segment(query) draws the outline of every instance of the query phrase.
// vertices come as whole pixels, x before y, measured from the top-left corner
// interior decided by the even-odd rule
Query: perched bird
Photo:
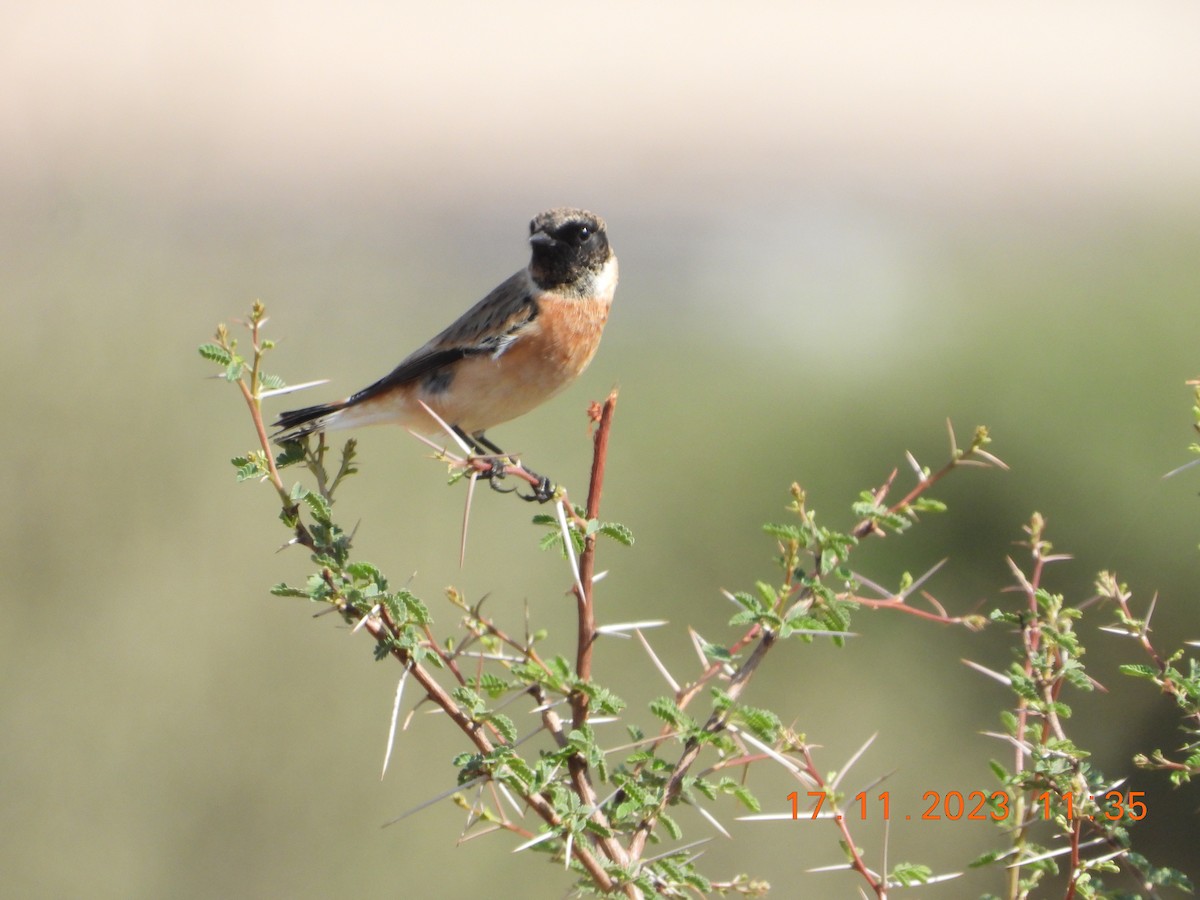
[[[437,430],[437,424],[417,401],[423,401],[480,452],[502,452],[483,435],[486,429],[527,413],[569,385],[585,370],[597,350],[618,280],[618,262],[609,244],[603,219],[582,209],[558,208],[540,214],[530,222],[531,261],[377,382],[341,401],[284,412],[274,424],[281,429],[274,437],[282,442],[318,431],[392,422],[423,433]]]

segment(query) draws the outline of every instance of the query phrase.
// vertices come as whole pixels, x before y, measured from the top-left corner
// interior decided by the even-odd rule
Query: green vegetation
[[[871,818],[889,818],[891,797],[879,778],[855,794],[846,781],[862,751],[831,768],[820,747],[821,721],[807,721],[803,702],[782,710],[750,706],[742,697],[752,679],[786,653],[799,654],[816,643],[853,644],[852,622],[867,610],[901,615],[929,629],[1003,629],[1011,638],[1013,661],[1005,671],[967,663],[1012,691],[993,737],[1009,756],[989,763],[994,784],[987,791],[925,793],[922,819],[992,822],[997,846],[974,863],[995,868],[998,897],[1023,898],[1050,887],[1067,899],[1155,895],[1163,887],[1191,890],[1187,877],[1134,851],[1137,829],[1153,802],[1093,766],[1089,753],[1068,733],[1072,695],[1098,686],[1083,664],[1082,616],[1107,617],[1107,630],[1128,639],[1138,659],[1120,668],[1177,701],[1186,738],[1183,751],[1148,750],[1131,760],[1139,767],[1164,771],[1179,786],[1200,772],[1200,670],[1195,653],[1151,639],[1152,602],[1140,605],[1112,573],[1098,575],[1095,596],[1070,600],[1046,587],[1046,569],[1067,557],[1052,553],[1043,518],[1035,512],[1024,529],[1024,562],[1007,559],[1012,581],[991,613],[951,612],[927,587],[942,563],[884,587],[858,571],[859,548],[880,538],[908,533],[947,506],[931,492],[962,467],[1003,468],[983,427],[961,448],[951,427],[948,460],[934,471],[908,455],[909,489],[896,470],[850,505],[852,520],[840,528],[820,524],[803,488],[792,484],[788,521],[763,526],[776,548],[774,577],[725,595],[736,607],[727,640],[713,643],[688,628],[701,663],[688,677],[677,677],[645,636],[658,620],[599,627],[595,609],[596,558],[604,537],[610,547],[634,545],[627,526],[599,519],[608,457],[617,393],[591,409],[594,454],[585,504],[574,504],[560,486],[552,500],[554,513],[533,516],[534,540],[566,559],[577,616],[573,658],[540,648],[556,645],[532,601],[520,633],[453,589],[445,593],[455,624],[439,626],[432,604],[393,584],[378,566],[355,557],[354,532],[335,517],[335,491],[359,470],[353,439],[334,454],[323,434],[272,447],[260,403],[286,386],[261,368],[272,343],[261,336],[266,310],[256,303],[247,321],[250,349],[243,353],[224,325],[199,352],[239,389],[250,413],[259,446],[232,459],[239,481],[266,481],[276,493],[289,544],[305,549],[314,568],[302,584],[277,583],[272,593],[315,602],[373,638],[375,658],[401,667],[393,733],[408,680],[461,737],[451,795],[467,816],[464,836],[506,831],[519,849],[537,850],[574,872],[579,890],[629,896],[764,893],[769,886],[752,874],[710,872],[679,811],[688,807],[718,832],[748,841],[735,818],[782,820],[768,839],[786,846],[787,819],[828,819],[830,841],[840,843],[849,875],[810,874],[818,894],[825,879],[855,877],[859,888],[883,897],[904,886],[949,881],[955,874],[912,862],[875,862],[854,836]],[[628,703],[594,678],[593,663],[601,635],[632,633],[671,690],[666,696],[649,691]],[[506,476],[535,482],[517,458],[487,459],[433,445],[454,483],[467,482],[469,508],[478,479],[501,465]],[[762,770],[775,768],[793,783],[789,810],[778,800],[750,787]],[[519,728],[519,705],[539,718],[534,730]],[[625,726],[627,738],[611,738],[613,720]],[[428,797],[415,796],[414,813],[426,808]],[[289,487],[283,472],[306,473]]]

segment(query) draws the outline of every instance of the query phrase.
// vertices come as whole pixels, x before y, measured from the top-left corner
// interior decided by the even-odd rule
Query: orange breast
[[[570,300],[551,295],[540,299],[538,315],[499,357],[481,356],[465,359],[456,365],[453,380],[445,391],[428,395],[420,391],[417,395],[448,421],[474,434],[528,412],[570,384],[584,371],[597,350],[611,304],[611,299]]]

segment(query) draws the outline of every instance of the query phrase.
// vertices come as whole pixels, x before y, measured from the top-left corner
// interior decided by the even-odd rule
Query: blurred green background
[[[794,479],[828,525],[848,526],[850,502],[913,454],[930,466],[945,458],[947,417],[962,436],[987,423],[1010,473],[962,472],[938,490],[951,513],[861,550],[856,567],[882,583],[950,558],[929,588],[954,612],[1012,602],[1004,560],[1034,509],[1048,517],[1050,539],[1075,558],[1054,568],[1048,584],[1083,601],[1099,568],[1114,568],[1143,605],[1157,592],[1156,639],[1168,650],[1196,637],[1200,473],[1164,480],[1192,439],[1188,378],[1200,375],[1200,67],[1193,45],[1200,14],[1193,3],[749,3],[467,4],[50,3],[0,7],[0,286],[5,321],[2,564],[0,878],[11,897],[563,896],[570,879],[499,836],[455,848],[463,817],[448,801],[386,830],[379,825],[451,785],[459,744],[438,719],[418,716],[379,783],[396,667],[372,662],[366,638],[266,589],[305,572],[303,557],[283,552],[270,490],[235,483],[228,458],[253,446],[241,399],[196,355],[194,347],[261,297],[271,312],[275,369],[290,381],[333,378],[304,401],[339,397],[373,380],[526,260],[526,220],[549,205],[586,205],[607,217],[623,278],[601,353],[578,387],[491,436],[581,493],[589,458],[585,406],[620,384],[604,514],[633,528],[638,546],[604,550],[601,620],[670,619],[651,639],[681,679],[696,671],[685,625],[720,643],[733,608],[719,595],[772,574],[762,521],[780,520]],[[818,763],[831,770],[878,731],[855,773],[861,786],[888,772],[894,810],[915,808],[925,790],[992,790],[987,760],[1011,755],[988,737],[1009,695],[958,661],[1006,666],[1011,635],[949,632],[887,613],[860,613],[848,648],[780,646],[753,682],[747,701],[776,709],[822,747]],[[447,632],[456,619],[439,594],[453,583],[519,632],[526,601],[563,653],[573,635],[564,564],[539,550],[524,505],[485,492],[477,501],[465,568],[456,565],[462,494],[401,430],[361,432],[362,471],[339,500],[364,556],[427,599]],[[1115,671],[1137,648],[1095,630],[1109,615],[1094,609],[1082,629],[1093,673],[1112,693],[1076,699],[1072,733],[1107,773],[1147,792],[1150,815],[1134,846],[1195,876],[1196,792],[1132,770],[1131,753],[1180,743],[1170,703]],[[803,874],[842,859],[830,826],[757,823],[708,846],[707,873],[768,878],[781,896],[855,896],[851,876]],[[954,871],[1001,839],[986,823],[892,823],[888,855]],[[667,689],[633,642],[610,640],[598,652],[597,675],[638,708]],[[956,898],[1002,888],[997,870],[913,893]],[[753,786],[768,808],[782,810],[793,786],[763,769]],[[878,866],[884,833],[872,821],[853,830]],[[684,817],[691,837],[713,831]]]

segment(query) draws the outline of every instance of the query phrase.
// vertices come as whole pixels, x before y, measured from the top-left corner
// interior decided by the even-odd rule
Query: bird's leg
[[[536,501],[543,504],[553,499],[555,495],[555,486],[547,477],[539,475],[527,469],[527,472],[538,479],[538,483],[530,494],[517,494],[520,498],[528,502]]]
[[[479,456],[488,458],[491,467],[485,471],[481,472],[481,476],[486,479],[493,490],[503,493],[512,493],[516,488],[503,488],[498,485],[499,481],[505,478],[504,463],[508,458],[499,447],[489,440],[481,433],[472,435],[467,433],[458,426],[452,426],[455,433]]]
[[[489,451],[494,454],[500,456],[506,456],[505,452],[493,442],[482,432],[478,433],[469,437],[468,441],[472,443],[477,449],[484,451]]]

